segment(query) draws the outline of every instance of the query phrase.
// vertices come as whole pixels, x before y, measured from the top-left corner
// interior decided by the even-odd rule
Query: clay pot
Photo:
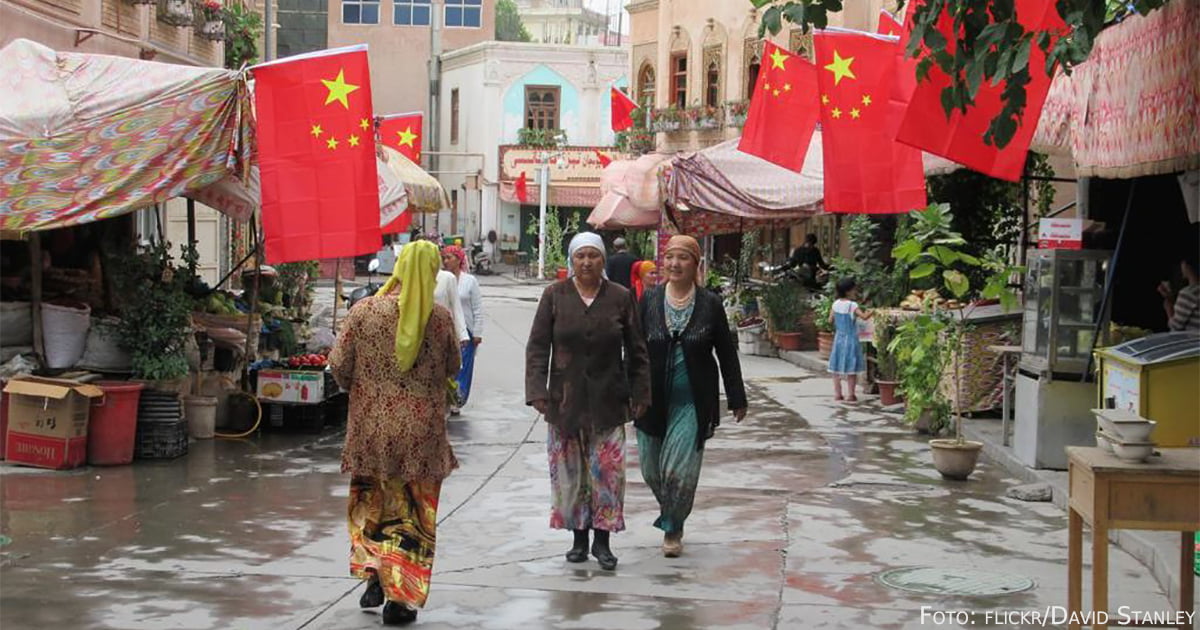
[[[832,332],[822,331],[817,332],[817,345],[819,356],[823,359],[828,359],[831,355],[834,338],[834,334]]]
[[[802,333],[796,332],[778,332],[776,335],[777,344],[781,350],[796,351],[802,350],[803,342],[803,337]]]
[[[956,480],[966,480],[974,470],[983,446],[981,442],[965,440],[961,442],[955,439],[934,439],[929,441],[932,451],[932,456],[935,468],[945,479]]]
[[[875,381],[878,387],[881,405],[888,406],[895,405],[903,401],[898,394],[896,390],[899,382],[889,381],[881,381]]]

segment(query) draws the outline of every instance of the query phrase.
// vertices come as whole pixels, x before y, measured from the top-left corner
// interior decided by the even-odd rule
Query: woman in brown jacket
[[[363,609],[383,605],[383,623],[390,625],[412,622],[428,596],[435,546],[436,517],[441,483],[458,464],[447,437],[448,381],[456,375],[460,362],[459,346],[452,316],[446,309],[433,303],[436,275],[441,263],[439,250],[435,244],[423,240],[404,247],[391,277],[377,295],[360,302],[350,312],[329,359],[336,381],[350,392],[348,423],[341,470],[352,475],[349,502],[352,575],[369,582],[359,604]]]
[[[550,527],[574,530],[574,544],[565,559],[576,564],[588,560],[589,529],[595,531],[591,552],[603,569],[612,570],[618,563],[609,546],[609,533],[624,530],[623,499],[625,484],[625,423],[642,414],[650,402],[649,362],[645,342],[639,330],[638,314],[629,290],[604,278],[605,252],[603,241],[595,233],[580,233],[569,245],[570,277],[547,288],[540,301],[527,345],[526,368],[526,398],[549,423],[548,451],[553,500]]]

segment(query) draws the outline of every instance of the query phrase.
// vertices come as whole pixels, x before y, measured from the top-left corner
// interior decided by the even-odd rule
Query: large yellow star
[[[403,145],[413,147],[416,134],[412,132],[411,125],[402,131],[397,132],[399,137],[399,145]]]
[[[777,48],[776,48],[770,56],[772,63],[772,68],[785,69],[785,63],[787,59],[787,55]]]
[[[314,124],[311,128],[310,133],[315,138],[319,138],[323,131],[322,127],[318,124]]]
[[[327,147],[332,150],[335,150],[338,146],[338,142],[336,138],[330,137],[327,141]]]
[[[351,147],[356,147],[360,145],[360,140],[358,136],[351,134],[348,138],[348,142]]]
[[[359,86],[346,83],[344,77],[344,70],[339,70],[339,73],[334,80],[328,80],[322,79],[321,81],[329,91],[324,104],[329,105],[335,101],[340,102],[347,110],[349,107],[347,97],[349,94],[359,89]]]
[[[847,77],[855,79],[857,78],[851,67],[854,57],[842,58],[835,49],[833,54],[834,58],[833,62],[823,67],[834,73],[835,86],[839,84],[842,79]]]

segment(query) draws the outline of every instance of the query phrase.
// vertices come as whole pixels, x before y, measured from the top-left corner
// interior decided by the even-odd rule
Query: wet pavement
[[[523,344],[540,289],[489,278],[484,287],[488,319],[471,402],[450,429],[462,467],[443,485],[434,582],[429,604],[417,620],[419,628],[570,629],[1044,627],[1029,611],[1060,613],[1066,602],[1066,516],[1050,503],[1024,503],[1003,497],[1005,489],[1019,482],[985,459],[969,483],[940,480],[922,438],[868,404],[834,404],[828,381],[775,359],[742,357],[753,408],[744,424],[725,423],[707,448],[701,483],[681,559],[662,558],[654,500],[638,474],[631,438],[625,515],[629,530],[613,537],[620,564],[615,573],[562,561],[571,535],[548,529],[549,482],[545,462],[545,428],[523,404]],[[347,478],[339,473],[340,433],[331,429],[321,436],[268,433],[251,440],[192,442],[190,454],[177,460],[57,473],[0,466],[0,532],[12,541],[0,547],[0,628],[306,628],[336,630],[380,627],[378,612],[357,609],[361,585],[346,574],[347,538],[344,521]],[[915,566],[982,571],[1005,581],[1033,580],[1031,590],[992,596],[921,594],[886,586],[879,579],[884,571]],[[1147,570],[1115,547],[1110,554],[1112,609],[1168,612],[1170,605]]]

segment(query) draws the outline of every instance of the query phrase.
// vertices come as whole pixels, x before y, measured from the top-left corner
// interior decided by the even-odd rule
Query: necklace
[[[682,333],[687,326],[693,313],[695,305],[695,291],[694,287],[681,299],[670,295],[670,286],[665,292],[665,317],[668,330],[674,334]]]
[[[681,297],[677,297],[672,294],[670,285],[668,285],[665,292],[668,300],[672,305],[678,308],[686,307],[689,303],[693,302],[695,295],[695,287],[693,286]]]

